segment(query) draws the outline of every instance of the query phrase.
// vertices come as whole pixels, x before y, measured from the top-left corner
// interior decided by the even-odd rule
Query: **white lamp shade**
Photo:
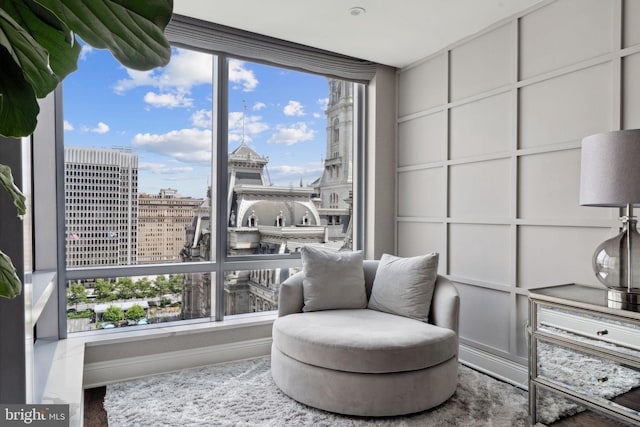
[[[608,132],[589,136],[582,139],[581,167],[580,204],[587,206],[616,207],[624,207],[628,205],[640,204],[640,129]]]

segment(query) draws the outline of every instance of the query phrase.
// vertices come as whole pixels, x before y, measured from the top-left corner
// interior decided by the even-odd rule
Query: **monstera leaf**
[[[0,185],[8,192],[11,199],[16,208],[18,216],[23,216],[26,212],[25,197],[16,185],[15,185],[11,171],[11,170],[8,166],[0,164]]]
[[[164,35],[164,31],[172,16],[173,0],[0,0],[0,136],[21,137],[30,135],[36,127],[39,110],[37,99],[44,97],[55,89],[67,75],[76,70],[81,48],[76,36],[95,48],[109,49],[117,60],[126,67],[144,71],[169,63],[171,51],[169,43]],[[21,286],[10,259],[0,251],[0,296],[12,298],[19,295]],[[24,198],[13,182],[10,170],[5,166],[0,168],[0,185],[8,191],[20,215],[24,215]]]
[[[8,256],[2,252],[0,252],[0,296],[7,298],[14,298],[21,294],[22,284],[16,273],[16,270]]]
[[[76,69],[80,50],[76,35],[94,47],[109,49],[118,61],[129,68],[146,70],[167,64],[170,58],[170,46],[164,35],[164,30],[171,17],[173,6],[172,0],[20,0],[0,0],[0,59],[2,66],[0,73],[0,135],[15,137],[30,135],[35,128],[38,109],[36,98],[42,98],[55,89],[65,77]]]

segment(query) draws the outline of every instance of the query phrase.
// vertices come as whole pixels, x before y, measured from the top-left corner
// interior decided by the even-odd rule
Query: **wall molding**
[[[464,344],[460,344],[459,351],[459,359],[461,363],[479,371],[528,391],[528,367]]]
[[[205,347],[125,358],[85,364],[84,368],[83,383],[84,388],[90,388],[102,386],[112,383],[134,379],[142,377],[209,365],[256,358],[270,354],[272,338],[268,337],[238,342]]]
[[[234,343],[156,354],[124,358],[101,362],[89,363],[84,365],[83,388],[92,388],[143,377],[203,366],[252,359],[270,354],[272,338],[261,338]],[[528,389],[528,367],[464,344],[460,344],[459,351],[459,359],[461,363],[474,369],[523,389]]]

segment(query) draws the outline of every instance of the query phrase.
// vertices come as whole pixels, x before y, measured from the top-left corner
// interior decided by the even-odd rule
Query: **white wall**
[[[511,18],[397,72],[396,252],[404,257],[436,250],[441,253],[440,272],[451,276],[461,295],[461,358],[521,384],[526,377],[527,347],[525,328],[528,310],[527,289],[573,282],[599,286],[591,270],[591,257],[596,246],[615,232],[618,213],[612,209],[579,207],[580,142],[583,136],[604,131],[640,127],[640,22],[640,2],[632,0],[549,0],[521,15]],[[504,372],[496,372],[496,359],[506,367]]]

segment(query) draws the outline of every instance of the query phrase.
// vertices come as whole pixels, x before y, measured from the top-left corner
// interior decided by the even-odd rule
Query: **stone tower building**
[[[320,215],[322,224],[328,227],[327,231],[329,240],[350,240],[350,231],[351,208],[353,181],[353,139],[354,101],[353,96],[354,84],[347,81],[329,79],[329,100],[325,114],[327,119],[326,130],[326,155],[323,173],[319,180],[314,183],[320,198],[318,211]]]

